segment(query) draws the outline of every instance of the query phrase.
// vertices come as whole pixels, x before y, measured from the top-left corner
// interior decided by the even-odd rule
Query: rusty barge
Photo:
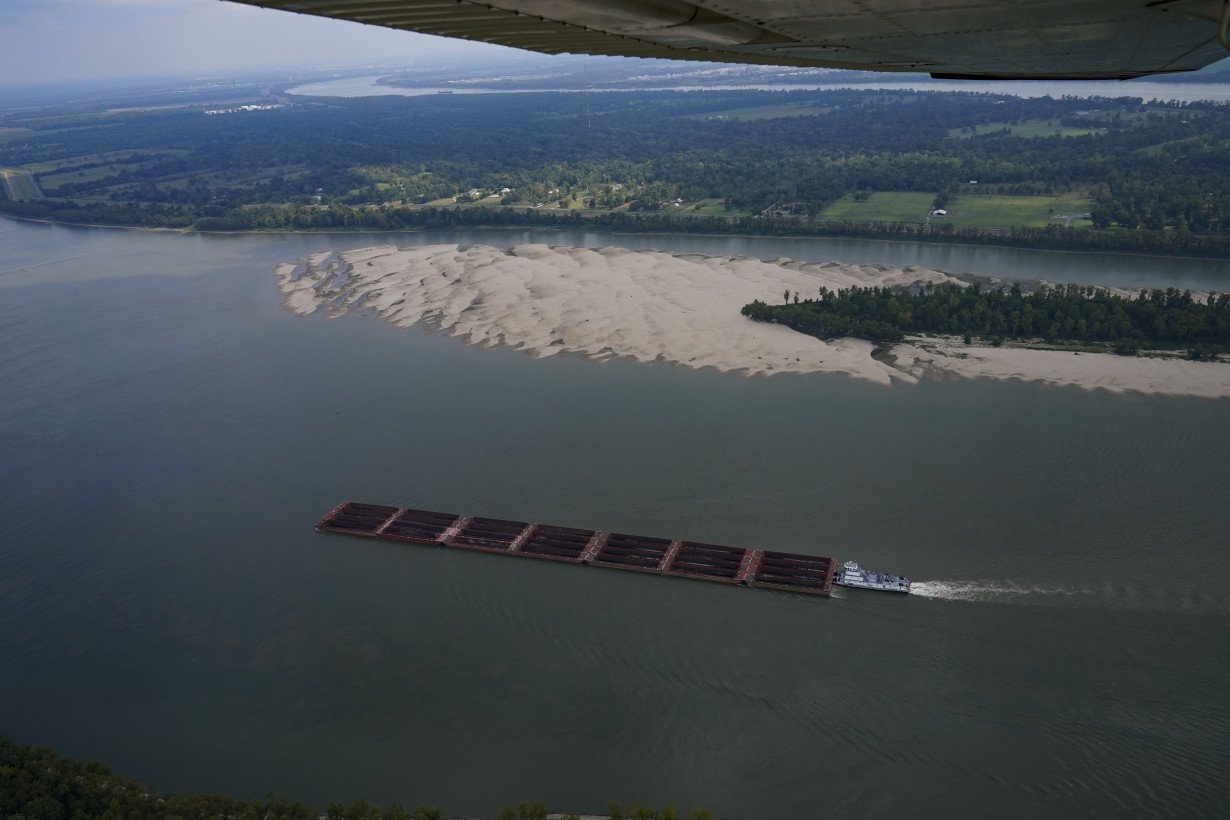
[[[826,596],[831,594],[836,563],[834,558],[795,553],[755,549],[518,521],[478,517],[345,501],[338,505],[316,524],[317,531],[378,538],[383,540],[437,546],[634,571],[644,573]]]

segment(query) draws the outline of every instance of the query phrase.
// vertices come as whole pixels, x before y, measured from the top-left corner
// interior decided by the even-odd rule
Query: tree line
[[[913,288],[881,287],[820,288],[818,298],[773,305],[757,300],[742,308],[742,314],[758,321],[775,322],[821,338],[853,336],[879,342],[898,342],[909,334],[932,333],[987,338],[998,344],[1005,338],[1107,344],[1119,353],[1134,353],[1144,346],[1186,346],[1196,358],[1230,350],[1230,294],[1210,294],[1203,302],[1184,289],[1143,289],[1133,299],[1096,287],[1074,284],[1041,287],[1026,294],[1017,283],[1006,289],[944,283]]]
[[[1212,254],[1211,245],[1230,237],[1230,176],[1222,160],[1230,148],[1230,105],[1145,102],[1139,98],[1025,99],[989,94],[845,90],[838,91],[622,92],[593,100],[570,94],[465,95],[299,101],[283,109],[246,116],[204,117],[196,110],[103,113],[81,125],[70,118],[0,117],[0,125],[30,129],[22,138],[0,145],[0,165],[11,167],[83,158],[71,171],[116,164],[115,172],[99,178],[64,179],[62,166],[37,173],[58,176],[57,197],[80,203],[49,211],[45,217],[68,221],[109,216],[114,224],[142,224],[132,212],[99,210],[95,205],[146,206],[149,220],[228,219],[238,230],[260,217],[239,212],[252,207],[330,206],[326,215],[293,214],[301,222],[347,221],[357,227],[385,228],[391,208],[422,205],[475,190],[498,193],[506,205],[571,202],[602,207],[633,206],[645,216],[662,216],[661,230],[729,230],[725,222],[666,221],[662,203],[718,198],[736,218],[777,208],[791,216],[761,220],[773,226],[737,224],[738,231],[932,236],[939,227],[822,221],[823,208],[844,196],[877,191],[918,191],[944,197],[978,179],[978,191],[1087,194],[1095,200],[1091,218],[1103,230],[1054,233],[952,229],[954,238],[1036,246]],[[1014,135],[1013,126],[1037,121],[1090,129],[1086,136],[1031,138]],[[804,115],[764,119],[738,113],[777,105]],[[971,136],[970,129],[1002,125],[998,132]],[[126,159],[108,159],[136,149],[146,152]],[[518,210],[520,224],[537,224]]]
[[[676,214],[653,212],[565,212],[481,206],[455,207],[318,205],[258,205],[228,208],[217,204],[194,208],[190,206],[63,201],[13,202],[0,199],[0,212],[18,217],[80,224],[191,229],[203,231],[403,230],[499,227],[602,230],[617,233],[735,234],[802,237],[854,237],[926,242],[949,242],[1031,248],[1166,254],[1197,257],[1230,258],[1230,235],[1205,235],[1144,229],[1129,231],[1066,228],[1058,225],[989,230],[946,223],[936,224]]]
[[[117,774],[101,762],[80,760],[61,755],[49,748],[19,745],[0,735],[0,817],[11,820],[166,820],[171,817],[186,820],[319,820],[321,813],[310,805],[273,795],[258,800],[242,800],[219,794],[161,794],[136,781]],[[327,804],[323,817],[327,820],[443,820],[445,815],[436,807],[421,806],[412,811],[396,802],[384,807],[365,799],[345,804],[338,802]],[[680,820],[681,816],[672,806],[660,811],[632,804],[626,809],[613,800],[607,804],[609,816],[615,820]],[[506,806],[498,813],[499,820],[546,820],[548,813],[545,803],[524,800],[515,807]],[[695,807],[685,814],[682,820],[713,820],[711,812]]]

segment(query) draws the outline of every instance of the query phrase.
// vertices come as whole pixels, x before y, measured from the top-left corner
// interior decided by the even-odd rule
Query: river
[[[810,91],[847,89],[878,90],[956,91],[1014,95],[1021,97],[1066,96],[1089,97],[1140,97],[1145,100],[1204,101],[1230,101],[1230,83],[1161,83],[1144,80],[1126,81],[988,81],[972,80],[950,81],[882,81],[851,83],[700,85],[575,89],[517,89],[464,86],[399,87],[380,85],[376,82],[384,75],[371,75],[311,83],[289,88],[286,93],[301,96],[363,97],[370,96],[421,96],[444,92],[462,94],[507,93],[560,93],[583,91]]]
[[[0,733],[107,763],[160,789],[259,796],[271,790],[316,803],[361,798],[438,805],[457,815],[495,814],[501,805],[531,798],[564,810],[600,810],[607,799],[711,808],[720,818],[963,816],[1219,815],[1230,802],[1230,676],[1229,419],[1227,402],[1113,395],[1008,383],[953,381],[887,388],[827,375],[757,378],[619,361],[537,359],[356,316],[331,321],[284,311],[271,274],[275,263],[321,249],[382,242],[564,243],[891,263],[1109,284],[1227,289],[1227,263],[880,242],[477,231],[415,234],[210,236],[65,227],[0,220],[0,490],[7,510],[0,550]],[[919,595],[838,592],[831,600],[316,534],[312,523],[343,498],[834,555],[915,578]]]

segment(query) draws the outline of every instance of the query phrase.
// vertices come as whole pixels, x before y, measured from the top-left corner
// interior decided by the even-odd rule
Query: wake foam
[[[1043,585],[1004,580],[926,580],[912,582],[911,593],[918,597],[947,601],[1022,604],[1041,606],[1067,606],[1159,611],[1230,611],[1230,594],[1220,588],[1210,587],[1200,588],[1143,582],[1118,581],[1095,585]]]
[[[947,600],[964,601],[993,600],[1020,596],[1031,593],[1031,589],[1004,582],[990,582],[950,580],[946,581],[937,580],[933,581],[918,581],[912,582],[910,590],[912,594],[923,597]]]

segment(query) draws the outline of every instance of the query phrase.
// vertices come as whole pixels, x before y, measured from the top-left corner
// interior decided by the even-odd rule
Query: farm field
[[[1049,217],[1055,216],[1085,214],[1093,207],[1093,200],[1081,194],[1070,193],[1057,196],[965,195],[953,197],[947,206],[948,216],[940,218],[961,226],[984,227],[1042,227],[1058,221]],[[1088,219],[1072,220],[1072,227],[1092,224]]]
[[[844,196],[824,209],[818,216],[822,219],[858,221],[899,222],[923,222],[931,210],[935,194],[923,192],[890,192],[873,192],[869,198],[859,202],[852,194]]]
[[[745,107],[688,115],[682,119],[703,120],[727,120],[750,121],[795,117],[819,116],[830,113],[831,107],[814,105],[810,103],[788,103],[783,104]]]
[[[47,174],[75,169],[81,166],[105,163],[115,163],[131,160],[135,157],[150,159],[165,156],[183,156],[192,152],[186,150],[168,149],[132,149],[81,155],[22,165],[21,169],[37,175]]]
[[[1106,134],[1108,129],[1094,126],[1084,127],[1061,126],[1058,121],[1034,120],[1021,123],[995,122],[973,126],[971,130],[955,128],[949,130],[949,137],[965,138],[1008,130],[1009,135],[1024,138],[1037,138],[1057,136],[1066,137],[1073,137]]]
[[[42,199],[43,195],[37,183],[29,173],[22,170],[0,169],[0,180],[4,194],[9,199],[13,201],[25,201]]]
[[[1094,202],[1085,195],[1070,193],[1057,196],[961,195],[953,197],[946,207],[947,216],[931,218],[933,223],[947,222],[958,226],[981,227],[1043,227],[1054,220],[1049,217],[1088,213]],[[902,222],[924,222],[931,212],[934,194],[923,192],[875,192],[867,200],[859,201],[848,195],[829,206],[818,216],[822,219],[857,221]],[[1090,224],[1089,220],[1073,220],[1073,226]]]
[[[688,213],[704,216],[744,216],[749,214],[746,210],[738,209],[727,210],[725,202],[722,198],[710,198],[700,200],[693,204],[687,209]]]
[[[117,163],[82,169],[68,169],[55,173],[42,174],[39,179],[41,186],[48,191],[54,191],[66,184],[89,182],[94,182],[119,173],[144,167],[145,163],[141,162],[133,163]]]
[[[1158,156],[1168,151],[1174,151],[1183,146],[1198,143],[1201,138],[1196,136],[1158,143],[1153,145],[1146,146],[1136,149],[1135,153],[1139,155],[1150,156]]]

